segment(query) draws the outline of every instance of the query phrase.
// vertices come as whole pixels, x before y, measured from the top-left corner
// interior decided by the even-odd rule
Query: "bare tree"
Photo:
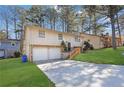
[[[50,7],[46,9],[46,16],[49,21],[50,25],[50,28],[55,30],[56,28],[56,22],[58,18],[58,14],[54,7]]]
[[[0,10],[4,9],[4,11],[0,11],[0,14],[4,23],[5,23],[5,27],[6,33],[7,34],[6,37],[8,40],[9,36],[9,27],[10,15],[10,11],[8,10],[9,6],[1,6],[0,8],[2,9]]]
[[[20,8],[19,6],[10,6],[9,10],[11,13],[11,22],[13,23],[13,27],[15,34],[15,38],[18,39],[19,39],[19,33],[17,29],[17,24],[19,20],[19,12],[18,12]]]

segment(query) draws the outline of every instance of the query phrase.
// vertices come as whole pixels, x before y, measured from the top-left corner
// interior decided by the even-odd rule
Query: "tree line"
[[[96,5],[98,6],[93,5],[87,6],[89,5],[66,5],[48,6],[43,6],[33,5],[27,8],[26,8],[23,6],[0,6],[0,21],[2,24],[7,35],[5,36],[8,38],[10,37],[11,31],[14,31],[16,40],[17,39],[22,39],[23,37],[24,26],[27,25],[37,25],[43,28],[48,28],[54,30],[65,32],[79,32],[91,34],[96,35],[100,35],[106,32],[107,29],[110,28],[112,35],[112,43],[113,49],[116,49],[116,40],[115,42],[116,33],[120,34],[119,35],[120,38],[121,36],[121,32],[123,31],[124,27],[124,10],[124,6],[120,6],[108,5],[109,6],[101,5]]]

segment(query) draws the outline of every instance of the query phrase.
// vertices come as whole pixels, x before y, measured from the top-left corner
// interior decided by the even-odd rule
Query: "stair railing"
[[[69,59],[71,59],[77,55],[80,54],[80,48],[73,48],[75,49],[71,51],[69,55]]]

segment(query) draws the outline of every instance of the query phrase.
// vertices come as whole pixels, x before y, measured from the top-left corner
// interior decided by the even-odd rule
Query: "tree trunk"
[[[90,20],[89,25],[89,34],[91,34],[91,15],[89,15]]]
[[[42,26],[42,18],[40,18],[40,22],[39,23],[41,28]]]
[[[81,26],[81,31],[84,32],[83,30],[84,26],[83,20]]]
[[[42,20],[42,28],[45,28],[45,22],[46,21]]]
[[[118,13],[116,14],[117,20],[117,26],[119,34],[120,41],[122,42],[121,39],[121,32],[119,23],[118,18]]]
[[[16,27],[16,19],[14,17],[14,27],[16,38],[17,40],[18,38],[18,32],[15,30],[17,30]]]
[[[55,19],[54,17],[53,26],[53,27],[55,31],[56,24]]]
[[[52,30],[53,29],[52,22],[50,19],[50,29]]]
[[[62,30],[64,33],[64,27],[65,29],[64,22],[64,21],[62,21]]]
[[[116,48],[116,43],[115,30],[115,21],[114,16],[111,16],[110,20],[111,18],[111,22],[112,32],[112,46],[115,51]]]
[[[23,53],[23,38],[24,40],[23,36],[24,37],[23,33],[23,29],[21,32],[20,43],[20,51],[22,55]]]
[[[23,46],[24,34],[24,26],[23,22],[21,27],[21,31],[20,44],[20,51],[22,55],[23,53]]]
[[[64,32],[68,31],[67,30],[67,23],[65,18],[64,25]]]
[[[96,28],[96,15],[94,11],[94,15],[93,13],[94,17],[93,23],[94,21],[93,26],[93,34],[96,35],[97,35]]]
[[[6,38],[7,40],[9,37],[8,25],[8,19],[6,19],[5,23],[6,21],[6,35],[7,33]]]

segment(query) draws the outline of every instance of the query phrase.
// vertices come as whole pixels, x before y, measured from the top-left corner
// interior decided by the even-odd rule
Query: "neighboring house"
[[[84,40],[90,40],[90,41],[96,49],[97,48],[102,48],[102,43],[100,43],[100,37],[98,36],[88,35],[84,34],[70,33],[54,31],[54,30],[45,29],[35,26],[26,26],[25,29],[25,34],[23,44],[23,54],[26,54],[27,55],[29,60],[32,61],[49,60],[54,59],[58,59],[62,58],[61,43],[63,41],[65,41],[68,46],[68,43],[71,47],[72,50],[75,47],[79,47],[81,48],[83,44]]]
[[[20,51],[20,41],[19,40],[9,39],[3,39],[5,40],[0,40],[0,57],[5,58],[14,57],[14,53],[17,51]]]

